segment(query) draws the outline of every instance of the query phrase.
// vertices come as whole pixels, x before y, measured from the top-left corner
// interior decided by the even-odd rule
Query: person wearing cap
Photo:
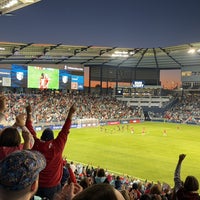
[[[46,168],[40,173],[39,183],[39,187],[37,193],[37,195],[43,198],[44,197],[49,198],[47,199],[52,200],[55,193],[57,193],[61,188],[61,182],[63,171],[63,160],[62,155],[68,136],[71,124],[73,114],[76,110],[74,104],[70,107],[70,108],[65,122],[61,130],[58,134],[58,135],[54,140],[54,135],[52,130],[48,128],[43,131],[41,138],[38,138],[34,129],[33,129],[31,117],[32,109],[30,105],[29,104],[26,108],[27,116],[26,125],[29,130],[33,136],[35,140],[35,141],[34,145],[32,149],[34,150],[38,150],[39,151],[45,156],[47,164]]]
[[[37,151],[27,150],[20,150],[14,152],[10,154],[2,160],[0,162],[0,199],[3,200],[30,200],[30,199],[36,192],[38,188],[38,184],[39,174],[45,167],[46,166],[46,162],[45,158],[41,153]]]

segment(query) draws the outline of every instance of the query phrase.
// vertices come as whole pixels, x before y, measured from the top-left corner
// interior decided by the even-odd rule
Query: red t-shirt
[[[26,125],[27,127],[33,136],[35,140],[35,143],[32,149],[32,150],[36,150],[40,152],[45,156],[46,160],[46,168],[40,172],[39,179],[39,187],[46,188],[57,186],[60,182],[62,177],[63,171],[63,160],[62,155],[67,139],[69,132],[70,127],[71,125],[71,121],[70,119],[66,119],[65,123],[62,128],[58,135],[55,139],[48,141],[43,141],[38,138],[37,138],[35,130],[33,129],[32,122],[27,120]]]

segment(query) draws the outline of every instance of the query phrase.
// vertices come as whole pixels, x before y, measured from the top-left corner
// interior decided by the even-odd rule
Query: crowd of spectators
[[[127,102],[119,101],[115,97],[106,95],[94,95],[79,93],[69,93],[55,92],[50,91],[46,92],[42,92],[35,94],[22,94],[10,93],[6,95],[8,102],[8,108],[5,113],[6,119],[9,123],[13,123],[16,115],[20,114],[25,112],[24,108],[28,101],[35,109],[33,113],[34,117],[34,124],[43,123],[52,123],[63,122],[65,119],[65,115],[63,111],[66,109],[66,102],[70,103],[75,102],[80,105],[77,109],[77,113],[74,115],[74,119],[96,119],[100,121],[115,120],[140,119],[145,119],[144,116],[143,109],[140,107],[132,107],[127,105]],[[156,113],[152,110],[151,114],[151,118],[161,118],[169,121],[181,123],[200,123],[200,100],[199,102],[200,96],[199,94],[186,94],[178,99],[177,103],[164,112]]]
[[[72,93],[66,93],[64,94],[60,92],[59,93],[49,92],[38,94],[7,94],[8,102],[8,109],[6,115],[7,121],[11,122],[14,121],[15,117],[18,113],[23,113],[28,101],[35,109],[33,113],[34,117],[34,124],[40,123],[61,122],[65,120],[65,115],[63,111],[65,110],[67,106],[73,102],[76,102],[79,106],[77,111],[75,115],[74,114],[74,119],[83,119],[94,118],[100,120],[111,120],[115,119],[119,120],[124,119],[138,118],[142,118],[143,114],[141,110],[137,108],[133,109],[133,108],[127,106],[125,102],[119,101],[113,96],[100,96]],[[65,103],[68,102],[68,104]]]
[[[200,122],[200,94],[197,93],[193,94],[189,94],[186,94],[179,98],[178,102],[171,108],[165,112],[164,118],[165,118],[170,121],[173,121],[181,123],[195,123],[199,124]]]
[[[67,141],[67,137],[69,133],[71,122],[79,117],[105,119],[128,119],[134,116],[141,117],[141,113],[128,107],[122,102],[118,102],[114,97],[108,96],[103,97],[78,94],[46,93],[41,94],[28,95],[22,94],[10,94],[5,97],[1,97],[0,111],[5,113],[6,121],[11,124],[6,134],[10,134],[16,131],[15,125],[20,127],[24,133],[25,137],[29,137],[27,148],[12,148],[21,146],[20,141],[17,144],[10,146],[5,141],[10,139],[4,139],[0,146],[0,156],[5,148],[11,148],[13,151],[7,151],[7,155],[1,158],[0,163],[0,199],[4,200],[8,198],[7,193],[10,200],[17,200],[21,199],[26,200],[40,199],[53,200],[98,200],[102,199],[109,200],[141,200],[145,199],[156,200],[199,200],[199,183],[195,176],[186,176],[185,182],[181,180],[180,172],[182,163],[186,156],[185,154],[180,154],[178,160],[174,173],[174,186],[172,187],[166,183],[142,181],[135,178],[113,174],[102,168],[95,168],[91,166],[84,166],[79,163],[75,164],[62,158],[62,152]],[[56,138],[52,137],[52,131],[48,129],[48,131],[43,131],[41,138],[39,139],[33,129],[32,124],[40,122],[44,119],[44,122],[51,122],[57,119],[65,122],[62,129]],[[191,108],[189,101],[183,98],[180,102],[183,101],[187,106],[186,111],[198,107],[199,99],[189,96],[198,103]],[[26,110],[26,125],[23,119],[17,120],[16,116],[25,112]],[[0,141],[2,140],[4,131],[8,129],[8,127],[0,132]],[[75,110],[74,101],[78,106]],[[66,110],[68,110],[68,114],[66,119]],[[12,127],[12,121],[16,121]],[[31,134],[35,141],[29,136]],[[34,115],[32,112],[34,108]]]

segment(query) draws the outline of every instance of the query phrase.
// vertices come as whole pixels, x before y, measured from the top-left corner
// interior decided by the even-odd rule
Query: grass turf
[[[187,155],[182,165],[181,177],[183,181],[187,175],[195,175],[200,181],[200,170],[198,165],[200,162],[200,158],[199,154],[200,150],[200,126],[165,123],[144,122],[144,123],[125,125],[120,125],[120,131],[118,130],[118,126],[114,125],[110,126],[90,128],[71,129],[67,144],[63,153],[63,155],[67,157],[68,160],[73,160],[75,163],[78,162],[95,166],[95,167],[99,166],[115,173],[120,174],[128,175],[132,177],[137,177],[144,180],[166,182],[173,186],[173,176],[175,167],[180,153],[185,153]],[[131,133],[130,127],[134,127],[134,133]]]

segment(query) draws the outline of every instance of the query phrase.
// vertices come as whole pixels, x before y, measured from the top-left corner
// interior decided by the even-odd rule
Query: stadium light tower
[[[6,14],[22,8],[38,2],[42,0],[0,0],[0,15],[4,15]]]

